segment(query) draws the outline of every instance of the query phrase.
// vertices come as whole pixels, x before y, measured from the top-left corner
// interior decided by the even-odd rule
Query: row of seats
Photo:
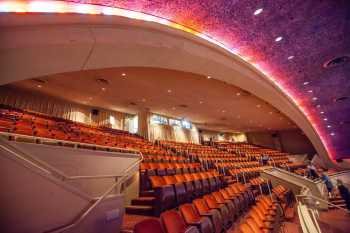
[[[279,228],[282,218],[283,213],[279,207],[278,201],[276,203],[266,196],[260,196],[256,202],[256,203],[249,211],[243,222],[240,224],[239,229],[241,233],[265,233],[276,232],[275,230]]]
[[[120,148],[138,150],[142,152],[146,160],[150,160],[156,162],[160,161],[164,162],[171,161],[185,162],[189,160],[186,157],[177,155],[171,150],[167,149],[148,141],[137,135],[128,133],[130,132],[104,127],[98,127],[49,116],[42,114],[11,108],[7,106],[0,106],[0,132],[3,132],[18,135],[24,135],[43,138],[47,138],[81,143],[85,143]],[[14,137],[9,136],[9,140]]]
[[[149,233],[153,232],[166,233],[195,232],[208,233],[220,233],[229,229],[236,220],[254,203],[255,198],[250,189],[243,185],[238,183],[205,195],[201,198],[194,199],[191,203],[182,204],[178,207],[178,211],[174,210],[174,209],[163,212],[160,216],[160,221],[155,219],[147,219],[135,225],[134,230],[135,233]]]
[[[173,208],[181,204],[186,203],[196,198],[209,193],[223,187],[223,183],[221,177],[217,172],[213,171],[206,172],[190,173],[171,175],[165,176],[149,176],[151,187],[154,192],[154,211],[155,215],[159,215],[162,211]]]
[[[149,180],[149,177],[154,176],[159,176],[172,175],[179,174],[192,173],[205,171],[206,170],[202,168],[199,163],[144,163],[144,162],[140,164],[140,190],[141,192],[147,190],[151,188]]]

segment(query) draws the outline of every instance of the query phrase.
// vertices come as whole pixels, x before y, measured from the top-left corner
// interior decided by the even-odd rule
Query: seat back
[[[164,233],[164,231],[159,220],[155,219],[146,219],[138,223],[134,226],[134,228],[133,232],[136,233]]]
[[[185,222],[184,220],[178,212],[174,210],[170,210],[170,211],[163,212],[160,217],[163,224],[167,233],[180,233],[185,232],[187,227]]]

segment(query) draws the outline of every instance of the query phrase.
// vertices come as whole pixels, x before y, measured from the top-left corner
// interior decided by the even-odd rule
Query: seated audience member
[[[268,163],[269,159],[270,159],[268,155],[264,154],[262,158],[262,165],[266,166]]]
[[[312,179],[316,179],[320,177],[319,176],[316,170],[316,167],[312,164],[310,163],[307,167],[308,174],[308,178]]]

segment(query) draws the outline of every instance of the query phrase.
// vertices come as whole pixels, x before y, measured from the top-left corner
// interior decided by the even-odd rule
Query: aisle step
[[[137,215],[152,216],[153,216],[154,212],[153,206],[143,205],[128,205],[130,206],[126,206],[125,210],[127,214]]]
[[[151,197],[146,196],[142,197],[136,198],[131,201],[131,204],[134,205],[153,206],[155,199],[155,197]]]

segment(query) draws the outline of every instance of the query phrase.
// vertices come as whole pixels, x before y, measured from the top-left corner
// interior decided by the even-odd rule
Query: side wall
[[[269,132],[251,132],[247,133],[248,142],[254,144],[271,148],[283,150],[281,151],[286,152],[293,154],[307,154],[310,156],[315,154],[316,152],[314,148],[308,138],[299,130],[283,130],[285,131]]]

